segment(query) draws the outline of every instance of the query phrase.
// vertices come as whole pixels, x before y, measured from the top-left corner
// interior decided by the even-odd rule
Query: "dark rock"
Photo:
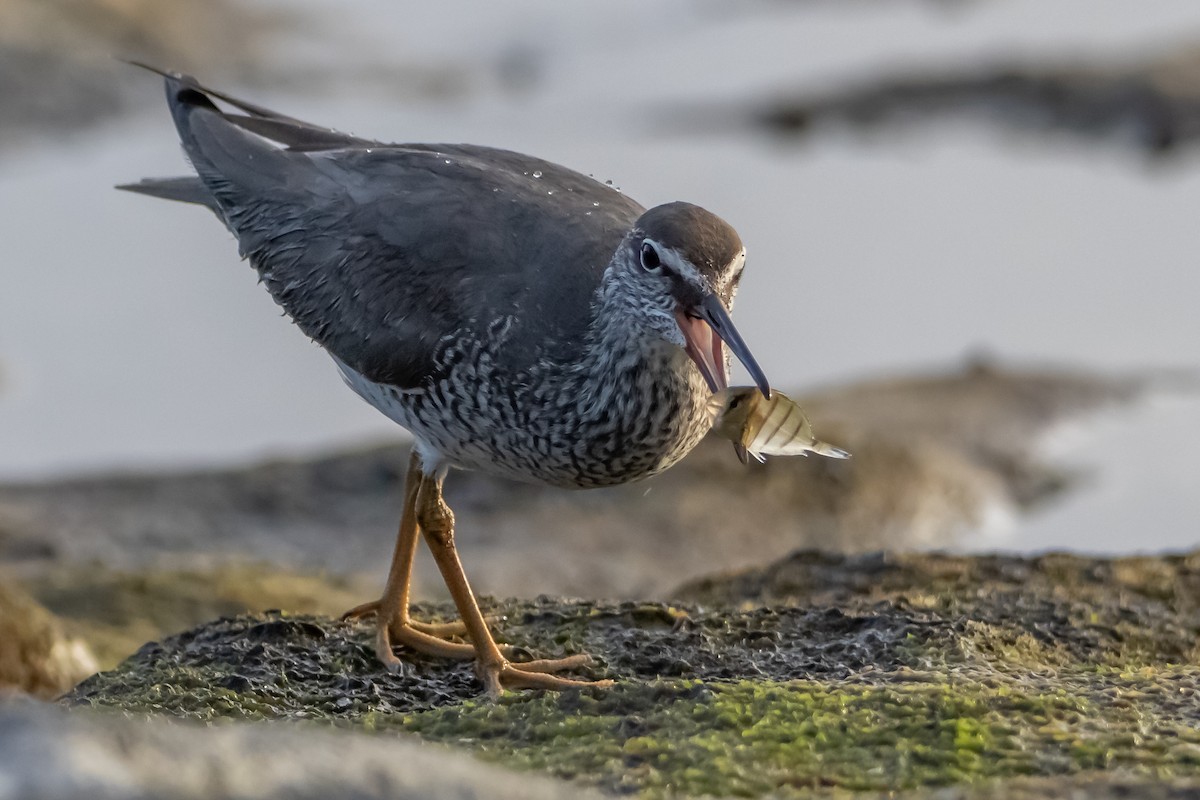
[[[780,137],[797,138],[836,124],[872,130],[894,125],[909,125],[962,116],[1007,130],[1036,135],[1066,136],[1135,149],[1154,158],[1194,145],[1200,136],[1200,49],[1193,43],[1151,58],[1076,58],[1069,62],[1060,57],[979,65],[978,56],[962,63],[908,69],[906,75],[844,80],[841,86],[770,99],[748,109],[738,102],[743,121]],[[727,125],[740,114],[727,108],[714,112],[693,112],[684,118],[692,131],[709,119],[711,125]]]
[[[269,718],[330,713],[340,699],[357,716],[427,709],[476,698],[482,690],[471,665],[405,653],[406,671],[397,675],[384,670],[373,655],[373,627],[318,618],[265,615],[223,619],[147,646],[115,669],[84,681],[70,694],[68,702],[154,711],[204,718],[231,714]],[[914,665],[905,653],[914,644],[953,639],[954,626],[890,608],[852,616],[831,608],[760,608],[744,611],[690,612],[686,628],[674,624],[680,609],[653,603],[610,604],[542,598],[534,602],[508,601],[488,605],[485,611],[501,620],[499,631],[507,642],[538,656],[587,652],[597,660],[585,675],[642,681],[660,678],[735,680],[751,676],[764,680],[845,679],[869,666],[887,670]],[[426,607],[444,618],[450,607]]]
[[[146,647],[115,670],[87,679],[63,701],[72,705],[196,719],[302,720],[390,735],[402,731],[471,749],[510,765],[589,783],[619,793],[728,796],[873,797],[896,791],[907,797],[1181,797],[1200,790],[1200,678],[1196,643],[1200,629],[1200,554],[1097,560],[1075,556],[839,556],[799,553],[769,568],[701,581],[679,590],[702,605],[554,600],[483,602],[502,638],[538,656],[590,651],[598,660],[582,676],[616,678],[614,689],[556,693],[510,693],[496,703],[483,701],[471,667],[400,652],[406,668],[394,675],[375,663],[371,628],[316,617],[269,614],[222,619]],[[446,617],[449,607],[417,607],[422,618]]]

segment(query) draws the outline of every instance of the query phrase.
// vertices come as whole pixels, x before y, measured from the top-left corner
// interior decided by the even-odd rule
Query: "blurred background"
[[[1176,379],[1200,365],[1200,7],[1192,0],[1132,4],[1121,0],[710,0],[584,4],[523,0],[504,3],[284,0],[97,0],[0,0],[0,459],[0,480],[15,488],[87,475],[241,465],[399,439],[402,432],[344,388],[326,356],[283,319],[221,225],[202,210],[112,191],[116,183],[187,172],[155,77],[113,60],[125,56],[195,73],[206,83],[304,119],[387,141],[466,141],[530,152],[612,182],[646,206],[683,198],[705,206],[737,226],[748,247],[749,265],[735,311],[740,329],[776,385],[799,392],[881,377],[950,372],[971,361],[1113,377],[1114,398],[1130,376]],[[1082,438],[1070,418],[1036,430],[1038,446],[1092,468],[1077,493],[991,536],[981,524],[940,545],[1119,552],[1192,548],[1200,525],[1200,431],[1195,394],[1139,390],[1153,401],[1095,417]],[[374,531],[373,558],[383,559],[389,530]]]

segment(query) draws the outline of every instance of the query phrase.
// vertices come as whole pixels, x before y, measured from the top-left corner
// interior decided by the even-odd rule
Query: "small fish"
[[[850,453],[815,438],[811,424],[801,407],[790,398],[774,390],[768,400],[756,387],[732,387],[714,395],[709,404],[714,420],[713,431],[732,441],[740,459],[745,463],[747,453],[762,463],[767,455],[807,455],[810,451],[826,457],[842,459],[850,457]]]

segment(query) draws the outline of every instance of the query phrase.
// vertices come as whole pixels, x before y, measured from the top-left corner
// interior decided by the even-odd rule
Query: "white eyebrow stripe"
[[[713,281],[688,260],[681,252],[650,237],[645,237],[643,241],[652,245],[655,249],[664,268],[680,277],[697,289],[706,293],[722,293],[735,290],[745,266],[746,251],[743,246],[717,274],[725,279],[717,286]]]
[[[675,249],[656,243],[659,251],[661,261],[670,269],[695,286],[705,290],[709,290],[709,282],[694,266]]]

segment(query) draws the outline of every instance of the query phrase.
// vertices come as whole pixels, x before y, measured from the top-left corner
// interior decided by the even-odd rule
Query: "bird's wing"
[[[463,145],[385,145],[339,134],[210,92],[192,79],[166,75],[168,101],[186,151],[213,203],[277,302],[307,334],[349,366],[374,381],[411,389],[435,379],[455,355],[453,345],[464,340],[510,337],[521,345],[505,349],[508,370],[515,372],[579,346],[589,323],[592,297],[613,252],[643,208],[611,187],[551,163],[507,151]],[[249,118],[220,111],[209,94],[249,112]]]

